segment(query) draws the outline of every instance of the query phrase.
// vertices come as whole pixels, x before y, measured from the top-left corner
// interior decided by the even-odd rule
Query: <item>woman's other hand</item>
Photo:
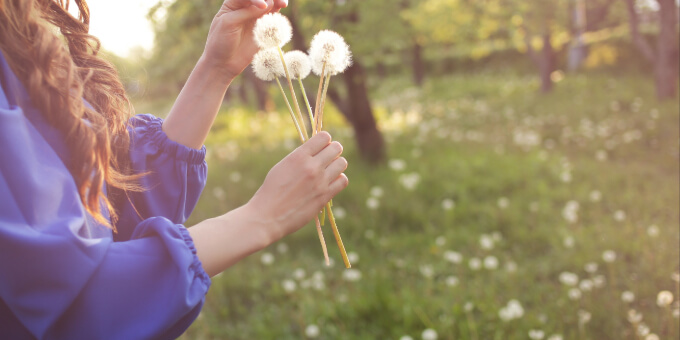
[[[341,156],[343,149],[339,142],[331,142],[331,136],[326,132],[321,132],[299,147],[274,166],[269,172],[262,185],[247,205],[268,222],[269,241],[273,242],[299,229],[315,217],[328,201],[348,185],[348,179],[343,173],[347,167],[347,161]]]
[[[259,50],[254,40],[252,31],[256,20],[265,14],[278,11],[282,8],[287,6],[288,0],[225,0],[220,9],[212,21],[203,55],[201,59],[220,74],[226,75],[227,78],[232,79],[242,72],[245,67],[252,61],[253,55]]]

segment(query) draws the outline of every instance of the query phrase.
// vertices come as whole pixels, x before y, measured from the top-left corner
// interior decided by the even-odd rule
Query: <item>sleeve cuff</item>
[[[162,152],[170,155],[179,160],[192,164],[201,164],[205,161],[206,151],[205,145],[199,150],[194,149],[181,144],[174,141],[170,140],[162,128],[163,119],[154,116],[150,114],[140,114],[130,119],[131,131],[131,137],[139,143],[147,142],[154,145]]]
[[[179,231],[182,238],[187,246],[191,252],[193,257],[193,261],[190,268],[196,275],[204,285],[206,292],[211,285],[211,279],[204,269],[200,260],[197,255],[197,251],[194,243],[187,228],[181,225],[178,225]]]

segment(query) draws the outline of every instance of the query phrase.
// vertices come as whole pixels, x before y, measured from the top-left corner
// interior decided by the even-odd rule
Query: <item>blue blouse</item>
[[[184,223],[192,211],[206,183],[207,169],[205,149],[195,150],[171,141],[161,129],[162,120],[149,115],[132,117],[130,156],[134,169],[151,172],[141,183],[149,190],[129,195],[141,218],[128,201],[117,208],[120,215],[115,236],[109,228],[96,223],[83,207],[74,180],[64,163],[68,153],[62,134],[51,126],[31,104],[27,92],[10,68],[0,51],[0,229],[0,339],[166,339],[180,336],[198,315],[211,282],[196,255],[196,249]]]

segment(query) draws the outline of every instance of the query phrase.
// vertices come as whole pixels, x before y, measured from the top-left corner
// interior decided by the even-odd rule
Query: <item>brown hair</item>
[[[41,111],[47,122],[63,133],[70,155],[67,166],[76,183],[83,206],[97,221],[114,229],[117,215],[110,198],[113,192],[139,191],[140,187],[134,183],[139,175],[131,176],[127,167],[128,151],[130,140],[127,130],[127,122],[134,112],[113,65],[98,56],[100,44],[96,38],[88,34],[89,26],[89,10],[85,0],[74,0],[80,12],[77,19],[68,12],[69,0],[0,0],[0,48],[11,67],[28,91],[32,104]],[[102,205],[108,209],[112,224],[103,216]],[[102,187],[105,182],[108,186],[109,196],[104,195]],[[91,104],[94,110],[84,106],[83,98]],[[53,28],[59,29],[61,36]]]

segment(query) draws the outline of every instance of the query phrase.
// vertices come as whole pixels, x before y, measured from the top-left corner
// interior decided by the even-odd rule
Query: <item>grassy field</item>
[[[422,89],[412,88],[406,80],[390,80],[374,87],[375,110],[389,147],[387,164],[372,168],[360,162],[351,132],[337,112],[329,110],[326,124],[334,138],[344,143],[350,186],[334,200],[340,230],[354,267],[345,271],[329,227],[324,231],[334,265],[327,268],[312,224],[214,278],[201,316],[182,338],[189,339],[627,339],[645,339],[650,332],[665,340],[679,338],[679,158],[679,110],[677,102],[657,103],[650,78],[640,75],[566,75],[553,94],[539,96],[534,75],[481,74],[430,79]],[[241,107],[222,111],[209,138],[209,181],[188,226],[246,203],[271,167],[296,145],[294,130],[287,113],[258,113]],[[671,291],[674,303],[660,307],[656,300],[660,291]]]

